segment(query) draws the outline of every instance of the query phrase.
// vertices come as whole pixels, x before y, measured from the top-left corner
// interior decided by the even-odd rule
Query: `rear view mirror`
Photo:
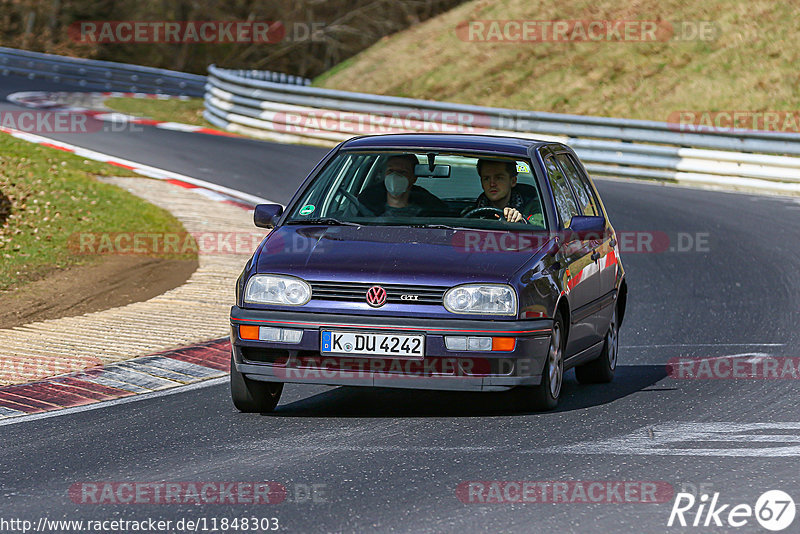
[[[449,178],[451,169],[450,165],[435,165],[431,171],[430,167],[426,164],[417,164],[415,167],[415,176],[420,177],[445,178]]]
[[[605,232],[605,219],[601,216],[573,216],[569,225],[569,229],[581,240],[602,240]]]
[[[255,207],[254,214],[254,225],[261,228],[273,228],[277,222],[277,218],[283,213],[283,206],[276,204],[260,204]]]

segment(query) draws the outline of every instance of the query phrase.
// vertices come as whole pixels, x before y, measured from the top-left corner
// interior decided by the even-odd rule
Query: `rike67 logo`
[[[702,494],[698,499],[691,493],[678,493],[666,526],[695,527],[719,527],[740,528],[751,523],[753,517],[761,527],[771,531],[781,531],[792,525],[796,513],[795,504],[791,496],[780,490],[771,490],[762,494],[757,500],[754,507],[746,503],[734,504],[720,502],[720,493],[715,493],[709,498],[709,494]]]

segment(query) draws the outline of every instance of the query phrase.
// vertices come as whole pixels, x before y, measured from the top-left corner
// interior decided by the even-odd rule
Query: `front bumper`
[[[548,352],[552,320],[511,321],[382,317],[247,309],[234,306],[231,311],[231,337],[234,366],[249,379],[274,382],[470,391],[498,391],[521,385],[538,385]],[[332,330],[425,335],[425,354],[423,359],[320,354],[321,331]],[[512,351],[452,351],[445,348],[445,335],[461,336],[513,337],[516,341]],[[239,334],[239,325],[264,326],[302,330],[300,343],[269,342],[242,339]]]

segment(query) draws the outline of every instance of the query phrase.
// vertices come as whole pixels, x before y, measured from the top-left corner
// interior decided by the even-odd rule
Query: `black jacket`
[[[510,206],[517,208],[524,216],[531,215],[533,211],[540,212],[539,194],[536,187],[529,184],[518,183],[511,189],[512,195],[516,193],[521,196],[522,202],[520,206]],[[474,205],[472,209],[479,207],[491,205],[486,197],[485,193],[481,193]]]
[[[420,216],[429,216],[444,215],[448,213],[448,207],[443,201],[425,189],[419,186],[413,185],[410,190],[409,195],[409,205],[414,205],[422,208]],[[387,191],[385,186],[382,182],[367,188],[358,195],[358,200],[374,213],[381,216],[386,210],[386,205]]]

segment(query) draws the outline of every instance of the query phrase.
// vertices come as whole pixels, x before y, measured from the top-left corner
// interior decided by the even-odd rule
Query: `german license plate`
[[[424,335],[408,335],[404,334],[322,331],[321,354],[346,354],[376,356],[391,356],[413,358],[424,358]]]

